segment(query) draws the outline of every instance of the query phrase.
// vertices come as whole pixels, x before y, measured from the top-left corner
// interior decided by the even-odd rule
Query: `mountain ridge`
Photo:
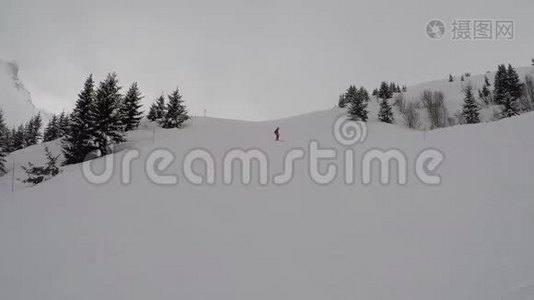
[[[0,60],[0,108],[3,112],[6,123],[9,127],[14,127],[22,124],[28,121],[33,116],[39,113],[42,114],[43,119],[48,120],[49,113],[44,110],[38,109],[33,103],[30,91],[25,86],[19,75],[19,65],[13,61]]]

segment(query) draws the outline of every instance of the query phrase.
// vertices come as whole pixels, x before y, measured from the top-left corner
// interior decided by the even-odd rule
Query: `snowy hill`
[[[398,185],[394,174],[391,185],[380,185],[377,173],[370,185],[363,184],[360,172],[355,172],[355,182],[347,186],[341,174],[331,184],[321,185],[310,180],[309,157],[295,162],[293,179],[285,185],[259,185],[257,173],[248,186],[240,183],[223,184],[222,174],[223,154],[235,148],[260,149],[268,156],[270,176],[283,170],[285,153],[298,147],[308,152],[312,140],[337,152],[337,158],[328,162],[341,166],[345,148],[333,137],[333,125],[343,110],[333,109],[269,122],[247,122],[196,117],[189,126],[180,130],[163,130],[148,124],[130,134],[130,140],[114,158],[115,171],[107,184],[95,185],[84,179],[80,165],[66,167],[59,176],[35,187],[24,189],[19,182],[11,195],[11,172],[0,179],[0,299],[296,299],[485,299],[534,299],[534,199],[534,158],[531,154],[534,144],[531,128],[534,121],[532,113],[497,122],[435,130],[426,133],[369,121],[366,141],[354,147],[356,170],[360,170],[366,150],[395,148],[405,153],[408,163],[408,184]],[[207,149],[215,159],[216,182],[212,185],[195,185],[186,180],[182,171],[182,158],[192,149]],[[414,161],[421,151],[430,148],[437,149],[445,155],[445,160],[437,171],[443,181],[437,186],[424,184],[414,175]],[[178,184],[167,186],[154,184],[145,173],[146,158],[157,149],[168,149],[177,159],[161,173],[178,175]],[[43,161],[42,144],[12,153],[7,162]],[[138,149],[141,156],[133,161],[130,184],[121,183],[120,159],[128,153],[127,149]],[[273,129],[280,125],[283,142],[273,143]],[[94,161],[95,171],[103,167],[105,157]],[[59,150],[57,141],[50,143],[56,154]],[[323,174],[328,166],[325,160],[320,165]],[[23,177],[18,166],[16,177]],[[204,170],[201,163],[195,170]]]
[[[0,60],[0,109],[3,111],[6,122],[9,127],[17,126],[29,120],[33,116],[40,112],[40,110],[36,108],[32,102],[30,92],[25,87],[18,75],[19,68],[17,64],[13,62],[8,62]],[[45,120],[48,114],[43,111],[41,111]]]
[[[423,83],[408,87],[404,94],[406,101],[418,101],[421,95],[425,90],[434,91],[441,91],[445,97],[445,102],[450,115],[452,116],[462,108],[464,97],[463,89],[470,83],[478,100],[478,89],[483,88],[485,77],[487,77],[491,85],[490,89],[493,90],[493,87],[496,70],[485,74],[472,75],[468,77],[467,76],[463,82],[460,78],[462,76],[453,74],[454,78],[454,82],[448,82],[448,78]],[[519,67],[516,70],[523,83],[527,75],[534,77],[534,66],[529,66],[527,67]],[[495,109],[499,110],[495,107],[482,108],[481,115],[481,122],[488,122],[492,121],[493,113]],[[429,129],[429,125],[423,117],[422,122],[422,129]]]

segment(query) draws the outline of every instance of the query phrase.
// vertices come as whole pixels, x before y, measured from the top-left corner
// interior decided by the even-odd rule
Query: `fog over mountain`
[[[19,76],[19,67],[17,63],[0,60],[0,108],[3,112],[8,126],[17,126],[29,120],[34,115],[42,111],[44,118],[49,114],[36,108],[32,101],[31,93],[28,90]]]

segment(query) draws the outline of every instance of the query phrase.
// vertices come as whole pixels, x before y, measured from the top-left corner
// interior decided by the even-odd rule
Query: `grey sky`
[[[82,1],[60,0],[42,1],[0,0],[0,58],[19,61],[21,77],[31,91],[35,105],[56,112],[71,108],[86,77],[92,72],[98,81],[109,71],[117,72],[122,85],[127,86],[134,80],[138,82],[145,96],[144,103],[149,104],[158,95],[179,86],[192,114],[201,114],[205,107],[209,116],[256,120],[280,117],[332,107],[336,103],[338,95],[351,83],[373,88],[382,80],[411,84],[445,77],[450,73],[470,72],[479,73],[495,68],[496,63],[509,63],[526,66],[534,55],[534,0],[504,1],[283,1],[160,1]],[[440,41],[427,39],[424,31],[427,20],[439,18],[449,25],[453,18],[484,19],[515,19],[515,41],[451,41],[448,36]]]

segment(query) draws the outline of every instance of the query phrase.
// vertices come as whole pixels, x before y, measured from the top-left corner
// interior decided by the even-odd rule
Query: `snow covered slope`
[[[454,82],[448,82],[448,78],[423,83],[408,87],[407,91],[405,95],[407,99],[418,99],[424,90],[441,91],[444,93],[448,107],[451,112],[461,109],[464,97],[463,88],[466,84],[470,83],[472,85],[475,92],[479,89],[481,89],[484,84],[484,78],[487,77],[492,86],[489,88],[493,89],[494,79],[496,71],[492,71],[485,74],[472,75],[469,77],[465,77],[465,82],[460,80],[461,75],[454,75]],[[520,67],[516,69],[521,81],[524,81],[526,75],[534,76],[534,66],[529,66],[525,67]]]
[[[66,167],[60,176],[35,187],[25,189],[17,182],[15,195],[11,194],[10,173],[0,179],[0,299],[189,299],[403,299],[407,300],[460,299],[534,299],[534,189],[533,114],[528,114],[497,122],[436,130],[425,133],[373,122],[369,123],[367,141],[354,147],[356,171],[360,168],[362,155],[370,148],[397,148],[405,153],[410,166],[407,185],[380,185],[376,176],[370,185],[363,185],[358,171],[354,185],[345,185],[341,175],[329,185],[316,185],[310,180],[307,159],[296,162],[293,180],[285,185],[259,185],[255,176],[250,185],[221,183],[222,154],[233,148],[258,148],[268,155],[271,175],[282,170],[284,153],[296,147],[307,149],[311,139],[338,152],[337,166],[345,149],[332,137],[332,124],[343,111],[335,109],[276,121],[246,122],[195,117],[190,126],[180,130],[155,129],[149,124],[131,134],[129,143],[122,148],[136,148],[142,153],[132,164],[131,184],[122,184],[118,168],[107,184],[93,185],[83,178],[80,165]],[[186,181],[181,171],[182,157],[193,148],[207,149],[215,156],[217,177],[214,185],[194,185]],[[144,171],[144,162],[153,149],[169,149],[177,158],[165,172],[178,174],[178,185],[160,187],[149,180]],[[437,148],[445,154],[445,160],[436,172],[443,178],[440,186],[424,185],[413,175],[413,160],[425,148]],[[42,144],[10,154],[7,163],[43,160]],[[283,142],[272,142],[274,126],[280,126]],[[105,162],[102,157],[94,162],[97,170]],[[51,144],[53,152],[59,150],[56,142]],[[16,177],[23,177],[18,169]],[[125,155],[125,149],[116,158]]]
[[[450,116],[452,116],[462,108],[464,97],[465,96],[463,90],[467,84],[471,84],[476,97],[478,100],[478,90],[482,88],[484,84],[485,77],[487,77],[491,85],[490,89],[493,90],[494,79],[497,72],[493,71],[485,74],[472,75],[469,77],[465,77],[465,82],[460,80],[461,75],[454,75],[454,82],[448,82],[448,78],[423,83],[408,87],[404,95],[407,101],[418,101],[421,95],[425,90],[434,91],[440,91],[444,94],[446,103]],[[524,82],[526,76],[528,75],[534,77],[534,66],[515,68],[522,82]],[[492,121],[493,111],[497,107],[482,108],[481,115],[481,120],[484,122]],[[429,125],[423,111],[422,118],[422,129],[428,129]]]
[[[32,102],[30,93],[26,88],[18,76],[18,65],[13,62],[8,62],[0,60],[0,109],[3,111],[6,122],[9,127],[17,126],[29,120],[33,116],[37,114],[40,110],[36,108]],[[43,112],[43,116],[46,118],[47,114]]]

